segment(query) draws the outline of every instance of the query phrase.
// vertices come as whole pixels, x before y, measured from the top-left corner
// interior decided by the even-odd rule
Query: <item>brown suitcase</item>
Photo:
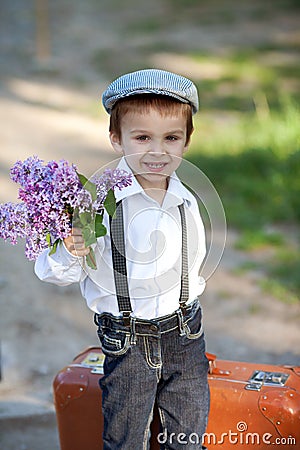
[[[280,366],[219,360],[212,354],[207,354],[210,364],[209,382],[211,394],[211,407],[207,431],[203,438],[203,444],[210,449],[271,449],[270,445],[286,449],[300,449],[300,367]],[[82,352],[67,366],[58,373],[54,380],[54,397],[61,448],[61,450],[99,450],[103,448],[101,435],[103,427],[103,421],[101,413],[101,392],[98,382],[103,373],[104,356],[99,347],[91,347]],[[159,427],[158,413],[155,413],[151,431],[151,450],[159,450],[160,444],[166,443],[166,437]],[[200,439],[196,432],[189,436],[181,435],[170,437],[184,446],[189,442],[196,444]]]

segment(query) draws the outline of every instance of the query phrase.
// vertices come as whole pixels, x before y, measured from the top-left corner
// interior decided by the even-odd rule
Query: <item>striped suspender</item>
[[[181,278],[181,287],[179,303],[181,308],[183,311],[189,298],[189,283],[188,260],[188,255],[187,236],[187,232],[186,217],[184,208],[184,204],[180,204],[178,207],[180,212],[181,221],[182,235],[182,255]]]
[[[122,313],[125,325],[129,325],[130,321],[130,316],[132,309],[129,293],[127,274],[124,231],[123,210],[122,203],[121,200],[117,205],[115,219],[110,218],[110,228],[112,255],[114,277],[119,311]],[[188,263],[187,236],[186,216],[185,215],[184,205],[182,204],[178,206],[181,218],[182,232],[182,256],[181,279],[181,287],[179,303],[183,313],[187,301],[189,297],[189,286]]]
[[[130,321],[130,314],[132,310],[129,293],[127,275],[124,232],[123,209],[121,201],[117,203],[116,216],[113,220],[110,215],[110,231],[112,255],[114,278],[119,311],[122,313],[125,325],[129,325]]]

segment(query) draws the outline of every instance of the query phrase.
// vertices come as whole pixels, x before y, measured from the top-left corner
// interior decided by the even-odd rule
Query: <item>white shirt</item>
[[[129,293],[134,317],[152,319],[169,314],[178,309],[181,284],[181,253],[182,241],[180,216],[178,205],[184,203],[186,215],[188,234],[189,292],[189,303],[202,293],[205,287],[205,282],[198,274],[206,252],[204,228],[195,197],[186,189],[174,173],[170,178],[169,185],[161,206],[153,199],[147,195],[133,175],[132,184],[121,190],[115,190],[116,201],[122,200]],[[77,257],[68,252],[63,244],[59,245],[55,253],[50,256],[47,249],[38,258],[35,264],[35,272],[41,280],[64,286],[79,281],[82,294],[91,310],[97,313],[108,312],[116,316],[120,315],[116,298],[112,262],[108,215],[105,212],[103,220],[108,232],[106,236],[98,238],[97,243],[93,247],[96,255],[97,271],[89,268],[82,257]],[[118,167],[132,173],[123,158]]]

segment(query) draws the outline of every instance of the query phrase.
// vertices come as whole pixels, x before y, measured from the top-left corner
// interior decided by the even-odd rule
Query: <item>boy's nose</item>
[[[161,150],[162,151],[156,151],[158,150],[154,151],[150,150],[149,153],[151,156],[155,158],[156,157],[160,157],[165,154],[165,152]]]
[[[150,149],[149,148],[149,153],[154,156],[160,156],[166,153],[163,147],[164,146],[159,143],[152,143]]]

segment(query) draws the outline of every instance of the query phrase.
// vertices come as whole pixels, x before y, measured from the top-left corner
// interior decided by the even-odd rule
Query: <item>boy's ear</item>
[[[184,149],[184,153],[188,151],[190,143],[191,143],[191,137],[194,131],[194,130],[193,128],[190,134],[189,138],[185,145]]]
[[[120,138],[116,133],[110,131],[109,136],[111,144],[115,151],[119,153],[123,153],[123,151]]]

